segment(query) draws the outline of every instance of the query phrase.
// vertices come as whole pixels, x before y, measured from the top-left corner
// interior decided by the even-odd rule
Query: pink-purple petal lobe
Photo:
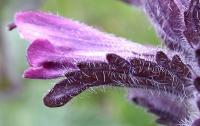
[[[53,45],[47,40],[42,39],[38,39],[34,41],[30,44],[30,45],[27,50],[27,56],[29,64],[34,67],[40,66],[45,62],[51,61],[53,60],[57,61],[55,60],[61,57],[60,56],[59,53],[58,53]]]
[[[59,69],[61,70],[53,69],[48,69],[41,66],[42,67],[30,67],[24,71],[23,76],[24,78],[35,79],[54,79],[59,77],[63,77],[66,71],[65,69]]]
[[[25,78],[38,79],[50,79],[64,76],[67,70],[68,71],[72,69],[76,69],[76,59],[77,61],[78,57],[70,57],[66,55],[61,53],[54,45],[47,40],[42,39],[38,39],[33,42],[30,45],[27,50],[27,59],[29,63],[30,67],[24,72],[24,76]]]
[[[49,63],[62,64],[63,66],[63,68],[75,68],[75,64],[76,60],[81,59],[81,56],[76,56],[72,54],[70,54],[66,49],[65,53],[59,50],[61,49],[57,48],[51,43],[48,40],[38,39],[31,43],[27,50],[27,59],[30,65],[30,66],[35,67],[41,66],[46,65],[44,64],[51,62]]]
[[[41,12],[37,12],[27,11],[25,12],[20,12],[15,15],[15,23],[21,35],[26,39],[31,42],[35,41],[37,39],[42,38],[40,39],[45,39],[52,43],[55,47],[60,48],[60,50],[70,50],[73,52],[80,51],[84,51],[109,52],[125,52],[130,53],[130,50],[136,52],[144,52],[148,51],[149,52],[154,50],[156,49],[151,48],[147,48],[151,50],[148,50],[143,46],[139,44],[131,42],[119,37],[115,37],[114,35],[106,34],[84,24],[68,19],[62,17],[47,13]]]

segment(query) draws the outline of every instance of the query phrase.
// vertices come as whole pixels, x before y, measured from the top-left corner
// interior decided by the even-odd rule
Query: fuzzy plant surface
[[[92,87],[112,86],[124,88],[128,88],[129,92],[128,96],[131,101],[148,109],[148,111],[158,116],[157,123],[163,124],[169,126],[200,126],[200,35],[200,4],[199,0],[123,0],[127,3],[139,7],[145,11],[154,26],[157,33],[165,47],[161,48],[141,45],[113,35],[102,32],[84,24],[49,13],[34,11],[26,11],[16,13],[14,23],[8,26],[10,30],[17,28],[21,36],[30,42],[27,52],[27,59],[29,66],[25,71],[23,77],[31,79],[48,79],[61,78],[62,80],[56,84],[46,95],[43,100],[45,105],[49,107],[59,107],[64,105],[84,91]]]

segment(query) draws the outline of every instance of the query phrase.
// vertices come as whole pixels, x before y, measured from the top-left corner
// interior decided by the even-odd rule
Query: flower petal
[[[42,64],[42,63],[54,60],[57,61],[56,59],[60,58],[60,56],[58,52],[57,52],[55,48],[48,40],[38,39],[36,40],[28,47],[27,54],[28,61],[30,65],[34,67],[39,66],[43,65]]]
[[[146,52],[149,48],[147,49],[143,46],[139,44],[133,43],[122,38],[116,37],[112,35],[106,34],[95,29],[91,27],[85,25],[78,22],[74,21],[50,14],[41,12],[35,12],[28,11],[24,12],[20,12],[16,14],[15,19],[15,24],[22,35],[23,37],[31,42],[34,41],[39,38],[48,40],[50,42],[55,46],[61,50],[63,50],[63,52],[67,50],[67,51],[71,50],[72,52],[79,51],[85,51],[93,52],[91,51],[100,52],[114,52],[112,51],[124,53],[125,52],[133,52],[131,51],[140,52]]]
[[[102,52],[102,53],[95,52],[93,53],[88,51],[86,52],[79,51],[73,52],[68,51],[62,52],[62,51],[47,40],[39,39],[38,39],[33,42],[32,42],[27,51],[27,58],[29,63],[31,67],[24,73],[24,77],[28,78],[37,79],[41,79],[46,78],[44,79],[50,78],[54,78],[62,76],[64,76],[64,73],[71,71],[73,69],[77,69],[76,63],[77,64],[78,62],[90,60],[96,61],[94,60],[103,61],[106,59],[106,52]],[[48,74],[49,71],[49,76]]]
[[[23,76],[24,78],[37,79],[51,79],[65,76],[65,73],[68,72],[74,68],[69,68],[65,67],[65,64],[60,63],[48,62],[47,62],[42,65],[44,66],[36,67],[30,67],[26,70],[24,72]]]
[[[39,69],[46,72],[49,71],[55,70],[59,68],[61,73],[53,71],[59,75],[52,76],[51,73],[46,78],[53,77],[63,75],[63,71],[67,72],[72,69],[76,69],[76,63],[78,62],[90,60],[95,61],[95,60],[102,61],[106,61],[106,53],[114,53],[126,58],[127,57],[132,57],[133,55],[143,57],[147,57],[155,54],[158,49],[154,48],[146,47],[139,44],[133,43],[124,39],[113,36],[99,31],[83,24],[74,21],[50,14],[39,12],[21,12],[16,14],[15,23],[20,32],[27,40],[32,41],[28,49],[27,56],[28,61],[31,67],[35,69]],[[31,78],[45,78],[40,74],[36,75]],[[51,64],[48,68],[44,65]],[[30,79],[32,74],[27,74]],[[33,70],[30,71],[33,72]]]
[[[67,57],[59,52],[58,51],[48,40],[38,39],[37,39],[30,45],[27,51],[27,59],[31,67],[26,70],[24,74],[25,79],[26,78],[39,79],[47,79],[54,78],[62,76],[64,76],[65,72],[69,71],[69,70],[77,68],[75,64],[75,59],[74,59],[71,57]]]
[[[51,79],[59,77],[63,77],[66,71],[66,70],[62,68],[63,69],[59,68],[61,69],[49,69],[42,67],[29,67],[28,69],[24,71],[23,77],[25,78],[34,79]]]

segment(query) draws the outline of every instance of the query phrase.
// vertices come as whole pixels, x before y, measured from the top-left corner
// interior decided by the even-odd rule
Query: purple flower
[[[199,0],[123,0],[126,2],[144,9],[149,16],[159,36],[167,48],[156,48],[145,46],[108,34],[99,31],[95,29],[75,21],[50,14],[42,12],[35,12],[29,11],[16,13],[15,22],[8,27],[11,30],[16,27],[23,38],[31,42],[27,50],[27,59],[30,67],[24,73],[24,77],[32,79],[50,79],[62,77],[62,81],[58,82],[44,98],[44,104],[49,107],[57,107],[62,106],[79,94],[91,87],[108,86],[113,86],[129,88],[129,99],[137,104],[147,108],[149,112],[155,113],[158,117],[157,122],[163,124],[170,126],[176,126],[180,125],[191,126],[199,126],[200,118],[200,114],[199,110],[200,106],[200,53],[200,18],[199,20],[200,5]]]

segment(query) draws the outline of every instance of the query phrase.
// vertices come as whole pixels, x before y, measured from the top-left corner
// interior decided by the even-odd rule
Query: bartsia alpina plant
[[[166,45],[165,48],[151,47],[145,46],[108,34],[99,31],[93,28],[72,20],[51,14],[47,13],[30,11],[20,12],[15,15],[15,20],[13,24],[9,25],[10,30],[17,28],[22,37],[30,42],[27,52],[27,59],[30,67],[24,73],[24,77],[32,79],[52,79],[61,77],[64,79],[57,83],[47,94],[44,98],[44,104],[49,107],[57,107],[62,106],[81,93],[91,87],[111,86],[129,88],[129,99],[137,104],[147,108],[149,112],[153,113],[158,116],[157,123],[164,124],[170,126],[200,126],[200,114],[199,110],[200,106],[200,34],[200,4],[198,0],[127,0],[125,2],[142,8],[150,18],[162,42]]]

